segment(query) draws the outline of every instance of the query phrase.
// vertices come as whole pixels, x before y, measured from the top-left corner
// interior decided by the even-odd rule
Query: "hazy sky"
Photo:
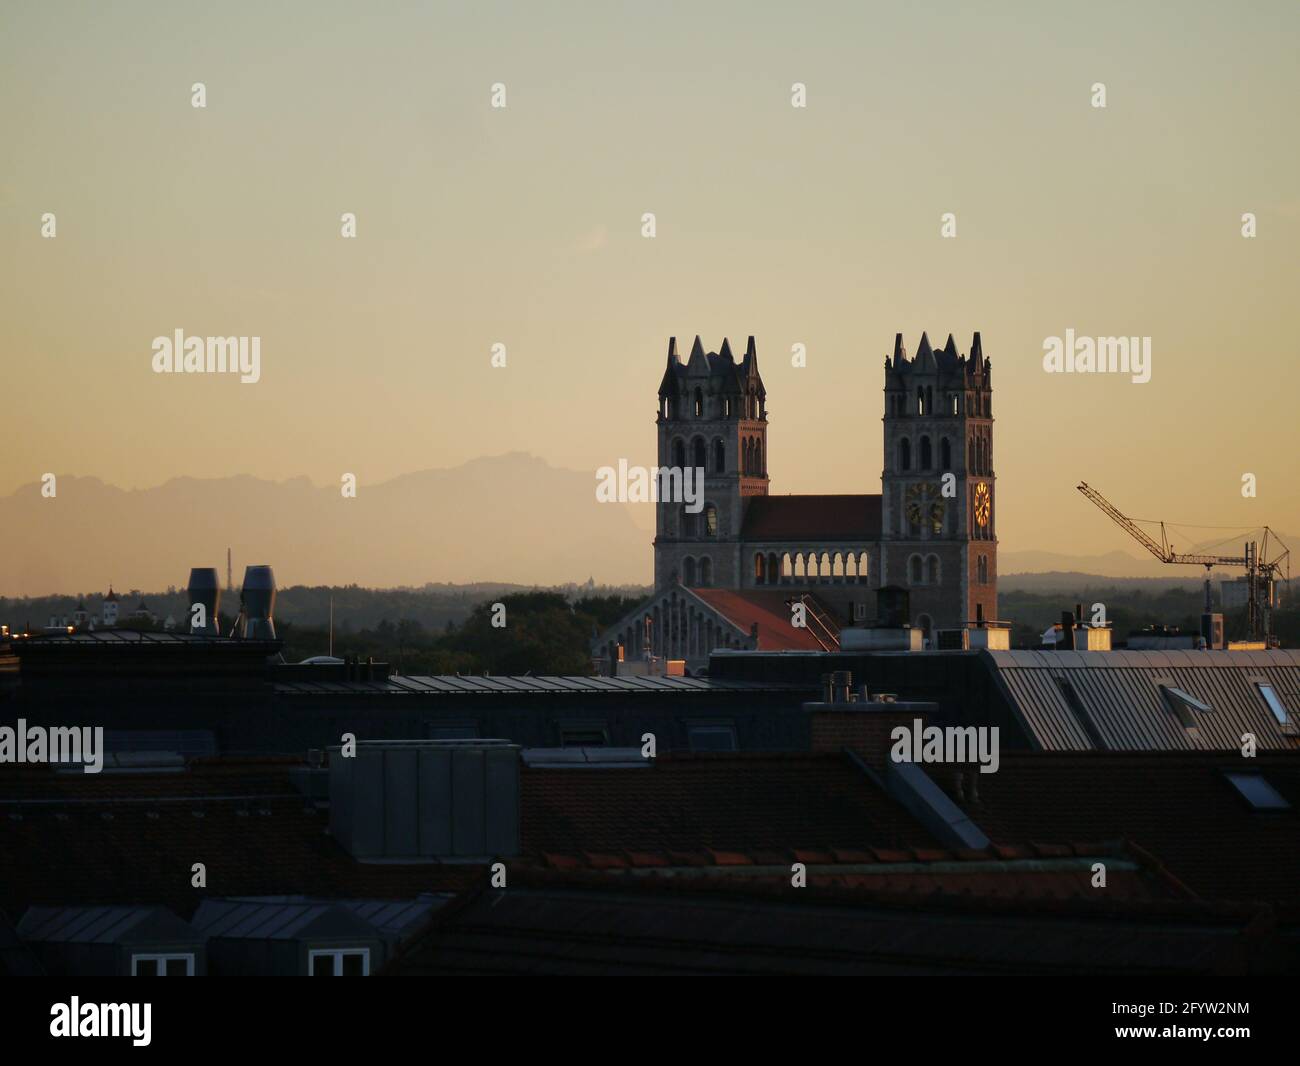
[[[882,364],[896,331],[967,344],[977,328],[994,368],[1000,542],[1091,553],[1134,546],[1073,490],[1086,479],[1135,516],[1300,530],[1296,407],[1300,5],[1295,3],[719,4],[13,3],[0,12],[0,326],[6,430],[0,494],[56,471],[142,488],[176,476],[254,475],[335,483],[346,470],[366,482],[518,449],[576,469],[653,461],[655,397],[668,338],[757,338],[768,397],[773,492],[879,492]],[[151,340],[180,328],[192,334],[261,336],[261,382],[152,373]],[[1084,336],[1151,336],[1153,380],[1043,373],[1043,340],[1070,328]],[[358,239],[340,238],[341,213],[357,213]],[[1241,498],[1242,473],[1258,475],[1259,498]],[[957,214],[957,239],[940,238],[941,214]],[[492,343],[507,345],[508,368],[489,366]],[[791,83],[806,83],[808,108],[791,107]],[[1258,237],[1241,237],[1242,213],[1258,215]],[[42,213],[56,213],[57,238],[41,238]],[[489,107],[494,82],[506,84],[507,108]],[[192,83],[206,84],[207,109],[191,107]],[[640,236],[642,213],[656,213],[657,237]],[[1092,83],[1105,83],[1107,108],[1091,107]],[[791,367],[792,344],[807,345],[808,366]]]

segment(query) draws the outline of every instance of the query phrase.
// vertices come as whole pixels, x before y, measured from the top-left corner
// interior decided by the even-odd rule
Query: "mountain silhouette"
[[[0,499],[0,529],[7,531],[7,550],[0,554],[0,595],[17,596],[103,591],[111,582],[119,589],[185,586],[191,566],[216,566],[224,583],[227,546],[233,550],[235,584],[239,585],[246,564],[270,563],[280,584],[356,584],[373,587],[418,586],[430,582],[498,582],[547,585],[595,579],[599,583],[649,583],[652,568],[650,504],[600,504],[595,498],[595,472],[557,468],[527,453],[478,458],[455,468],[422,470],[370,485],[360,479],[355,498],[344,498],[338,485],[317,486],[304,476],[278,482],[242,475],[214,479],[176,478],[146,490],[124,490],[92,477],[59,476],[55,498],[43,498],[36,482]],[[630,513],[637,506],[647,509],[646,517]]]

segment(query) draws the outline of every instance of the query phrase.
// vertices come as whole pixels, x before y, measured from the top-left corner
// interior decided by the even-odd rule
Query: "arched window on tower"
[[[940,466],[942,470],[947,471],[951,470],[952,464],[952,460],[951,443],[947,437],[942,437],[940,443]]]
[[[924,434],[920,439],[920,460],[919,469],[926,471],[930,471],[932,464],[932,449],[930,437]]]
[[[718,534],[718,519],[716,506],[709,504],[704,508],[704,521],[705,535],[711,537],[716,537]]]
[[[680,438],[676,438],[673,442],[672,447],[672,463],[677,469],[681,470],[686,467],[686,450],[684,441]]]
[[[696,526],[697,515],[690,513],[684,504],[679,510],[679,522],[680,536],[684,538],[688,538],[696,536],[697,524]]]
[[[699,584],[703,587],[710,587],[712,584],[712,573],[711,558],[707,556],[700,559],[699,572]]]
[[[959,399],[958,394],[953,393],[949,395],[949,414],[956,417],[959,413]]]
[[[694,392],[694,411],[695,417],[700,418],[704,416],[704,400],[702,390],[697,387]]]
[[[898,465],[900,470],[907,471],[911,469],[911,447],[909,438],[904,437],[899,440],[898,447]]]
[[[926,386],[925,391],[925,410],[927,414],[933,414],[934,410],[933,399],[933,386]]]
[[[703,438],[698,437],[692,442],[693,464],[696,468],[704,468],[706,464],[707,451]]]
[[[721,473],[725,472],[726,466],[726,453],[725,444],[722,438],[717,438],[714,443],[714,469],[716,473]]]
[[[917,388],[917,415],[925,415],[927,411],[925,400],[925,392],[923,388],[919,386]]]
[[[729,396],[723,398],[723,416],[729,419],[732,415],[732,400]]]

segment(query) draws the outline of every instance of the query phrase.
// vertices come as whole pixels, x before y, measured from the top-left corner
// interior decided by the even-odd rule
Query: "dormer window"
[[[368,976],[370,971],[370,953],[368,948],[347,949],[309,950],[308,972],[310,976]]]
[[[194,976],[195,964],[195,955],[191,953],[172,953],[170,954],[134,954],[131,958],[131,976]]]

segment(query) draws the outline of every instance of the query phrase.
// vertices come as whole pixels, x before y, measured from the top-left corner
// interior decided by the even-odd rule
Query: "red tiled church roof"
[[[751,633],[753,625],[758,624],[758,650],[767,651],[804,650],[809,651],[822,651],[827,650],[810,628],[796,628],[793,624],[790,604],[791,593],[778,591],[737,591],[709,588],[692,588],[691,592],[745,633]]]
[[[797,541],[873,541],[879,539],[881,528],[881,495],[808,495],[760,496],[751,498],[746,509],[741,536],[746,541],[792,540]]]

